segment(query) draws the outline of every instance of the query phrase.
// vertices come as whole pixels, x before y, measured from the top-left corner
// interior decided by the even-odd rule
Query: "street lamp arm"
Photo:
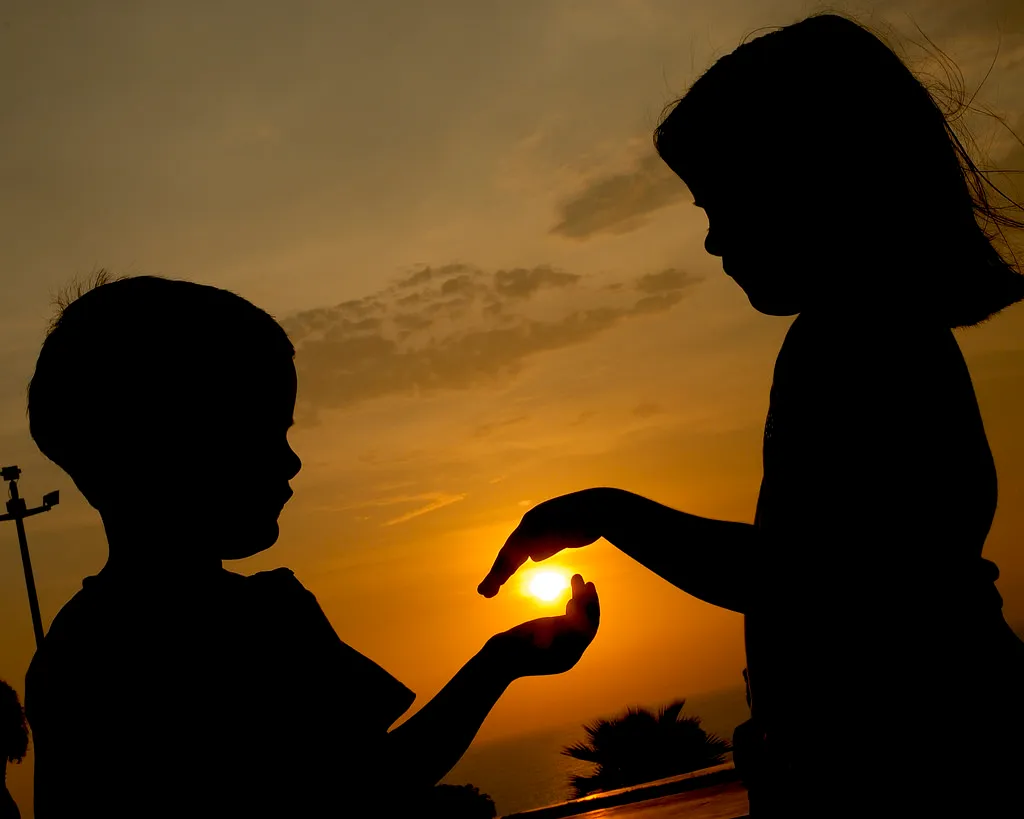
[[[0,522],[29,517],[40,513],[50,511],[53,506],[42,506],[25,510],[24,512],[4,515],[0,517]]]

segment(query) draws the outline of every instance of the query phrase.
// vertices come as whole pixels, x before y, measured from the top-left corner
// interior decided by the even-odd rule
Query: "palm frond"
[[[681,712],[685,704],[685,699],[679,699],[660,709],[658,713],[658,719],[659,723],[674,723],[678,721]]]
[[[577,796],[628,786],[701,769],[722,763],[725,755],[732,747],[730,742],[701,728],[701,717],[694,715],[683,715],[685,700],[680,699],[656,710],[632,705],[615,718],[603,718],[583,726],[587,740],[563,747],[561,754],[596,765],[589,776],[577,775],[570,777],[570,782]]]
[[[563,755],[587,762],[599,763],[601,758],[601,753],[591,745],[582,742],[563,747],[560,752]]]

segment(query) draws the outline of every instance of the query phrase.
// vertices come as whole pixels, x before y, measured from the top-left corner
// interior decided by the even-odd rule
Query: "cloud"
[[[578,426],[585,423],[597,414],[595,411],[583,411],[576,419],[570,423],[570,426]]]
[[[619,234],[630,232],[643,226],[651,213],[679,202],[688,196],[688,190],[682,181],[672,173],[657,154],[650,154],[639,160],[630,172],[595,177],[572,198],[562,204],[559,222],[551,229],[551,233],[573,239],[586,239],[600,233]]]
[[[632,411],[634,415],[640,418],[648,418],[658,414],[662,413],[662,409],[659,405],[647,402],[637,405]]]
[[[614,290],[587,282],[583,276],[563,272],[546,265],[490,272],[465,264],[420,268],[386,289],[362,299],[301,312],[281,321],[296,347],[296,365],[299,377],[299,406],[295,417],[298,424],[315,423],[319,410],[343,408],[359,402],[390,395],[416,395],[438,390],[464,389],[514,376],[531,356],[584,342],[628,319],[672,308],[699,279],[673,268],[641,276]],[[481,436],[491,433],[494,426],[477,430]]]
[[[928,22],[921,24],[926,34],[932,37],[960,37],[976,34],[1012,36],[1024,33],[1024,6],[1017,0],[919,0],[908,7],[905,0],[889,0],[879,5],[878,10],[895,20],[906,19],[908,14],[912,20]]]
[[[448,495],[442,494],[438,494],[427,503],[407,513],[386,521],[383,525],[387,526],[391,526],[403,523],[420,516],[437,510],[465,499],[465,494]]]
[[[646,274],[637,279],[635,285],[636,289],[649,293],[661,293],[681,290],[700,281],[699,277],[695,277],[687,271],[676,268],[668,268],[659,272]]]
[[[399,289],[406,289],[414,287],[439,279],[461,274],[470,270],[468,266],[458,263],[454,263],[438,267],[423,267],[398,282],[396,286]]]
[[[484,424],[477,427],[474,431],[474,437],[486,437],[496,430],[518,424],[527,421],[529,416],[525,415],[521,415],[515,417],[497,422]]]
[[[521,298],[530,296],[539,289],[546,286],[553,287],[565,287],[579,282],[580,276],[557,271],[547,266],[542,266],[529,269],[518,268],[511,270],[499,270],[495,275],[495,288],[500,294]]]
[[[340,507],[340,511],[354,511],[416,503],[420,504],[412,510],[384,522],[382,526],[393,526],[466,499],[466,493],[457,493],[431,492],[412,495],[400,495],[379,497]],[[361,515],[356,518],[362,520],[369,520],[372,516],[366,515]]]

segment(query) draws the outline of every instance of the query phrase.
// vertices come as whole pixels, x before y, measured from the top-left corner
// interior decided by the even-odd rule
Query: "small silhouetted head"
[[[21,762],[27,752],[29,737],[28,727],[24,712],[16,691],[4,681],[0,680],[0,758],[7,762]]]
[[[751,40],[715,63],[669,111],[655,132],[656,150],[684,181],[709,217],[708,252],[722,257],[724,270],[741,285],[757,310],[787,316],[820,302],[930,311],[949,326],[972,325],[1024,297],[1024,277],[998,253],[982,224],[1020,226],[988,202],[985,181],[931,94],[883,41],[863,27],[838,15],[819,15]]]
[[[44,454],[68,472],[90,503],[100,511],[106,523],[129,517],[179,529],[184,521],[202,541],[216,540],[220,558],[241,558],[271,546],[278,536],[277,517],[290,496],[289,482],[301,465],[286,439],[294,408],[296,385],[292,346],[283,329],[268,314],[232,292],[191,282],[144,276],[104,281],[64,306],[44,342],[28,392],[30,432]]]

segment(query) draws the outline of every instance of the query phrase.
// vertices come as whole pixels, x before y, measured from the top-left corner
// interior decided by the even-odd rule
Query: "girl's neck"
[[[844,326],[860,325],[866,328],[879,325],[918,326],[945,326],[927,305],[915,303],[909,298],[898,298],[893,294],[887,294],[883,297],[873,297],[852,292],[821,293],[817,298],[810,299],[799,315],[804,324],[823,322],[833,324],[838,323]]]

